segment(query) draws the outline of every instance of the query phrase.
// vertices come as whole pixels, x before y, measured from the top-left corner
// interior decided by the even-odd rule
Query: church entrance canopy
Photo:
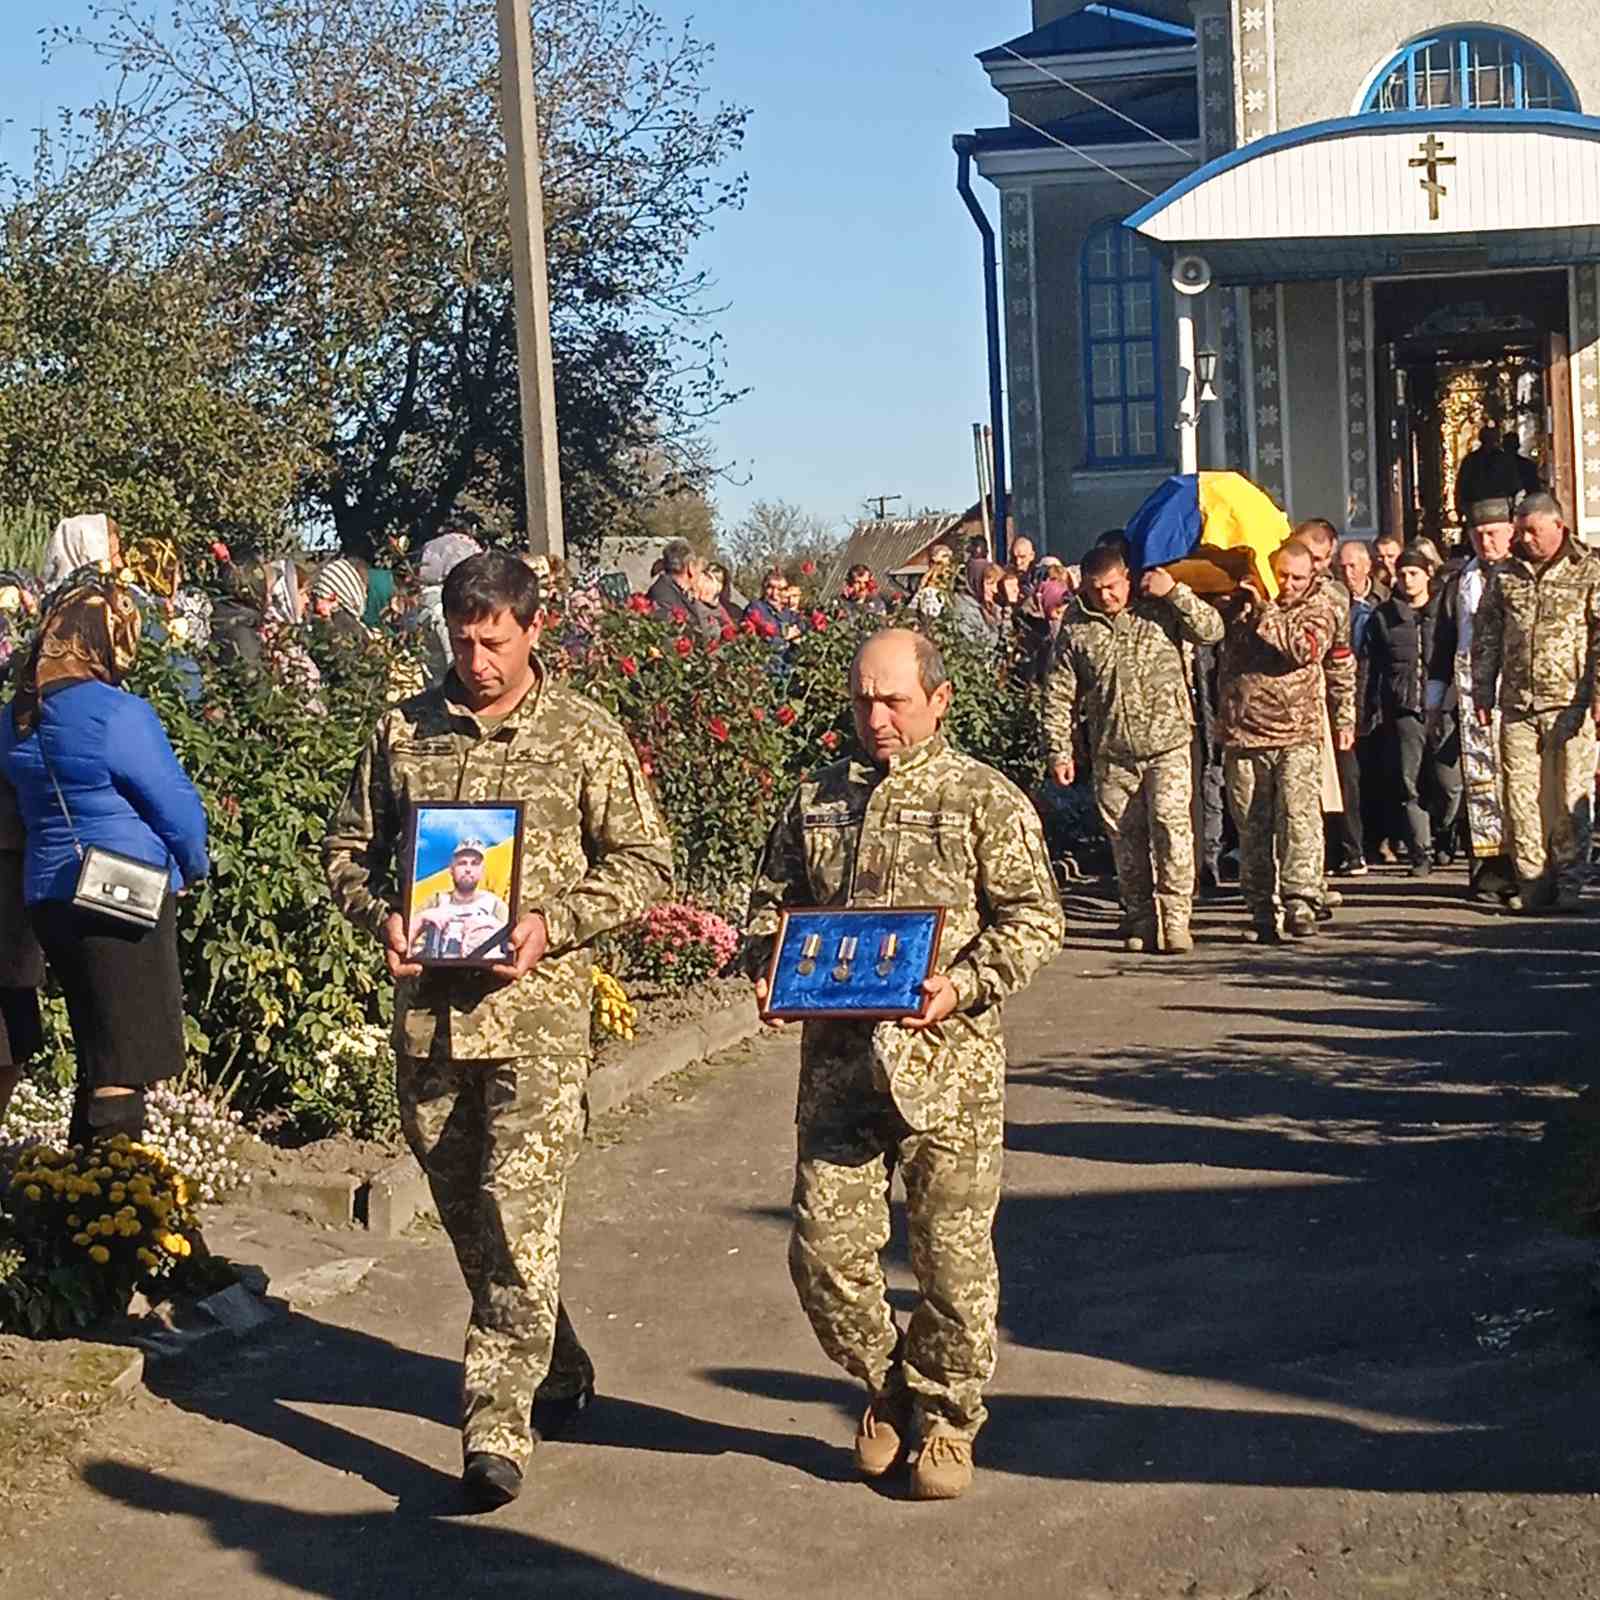
[[[1173,254],[1200,256],[1217,283],[1250,284],[1418,273],[1498,271],[1600,260],[1600,119],[1563,111],[1408,112],[1354,117],[1313,124],[1263,138],[1204,165],[1128,218],[1127,225]]]

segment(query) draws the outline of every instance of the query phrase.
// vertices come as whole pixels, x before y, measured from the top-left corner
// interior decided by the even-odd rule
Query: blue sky
[[[712,429],[713,448],[744,482],[724,482],[715,492],[724,521],[735,522],[755,499],[783,499],[842,523],[868,495],[903,494],[903,505],[966,506],[976,497],[970,425],[987,414],[978,239],[955,191],[951,134],[1002,119],[1003,105],[972,56],[1029,26],[1028,0],[979,7],[947,0],[812,0],[805,5],[759,0],[653,0],[658,11],[718,45],[711,81],[717,95],[754,108],[742,165],[751,178],[745,211],[724,217],[701,255],[716,280],[732,385],[752,391]],[[87,0],[16,0],[0,9],[0,156],[25,160],[32,129],[60,103],[82,104],[105,80],[85,59],[39,66],[38,27],[84,19]],[[976,188],[994,215],[993,192],[979,179]]]

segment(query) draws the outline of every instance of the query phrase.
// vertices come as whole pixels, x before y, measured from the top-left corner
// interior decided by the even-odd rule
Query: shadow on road
[[[714,1600],[711,1591],[687,1588],[641,1576],[572,1548],[502,1526],[427,1518],[407,1519],[384,1513],[329,1514],[299,1510],[197,1485],[121,1463],[101,1460],[83,1469],[83,1481],[108,1500],[155,1515],[188,1517],[204,1526],[217,1548],[248,1553],[257,1572],[282,1584],[287,1592],[345,1600],[397,1594],[624,1597],[628,1600]]]

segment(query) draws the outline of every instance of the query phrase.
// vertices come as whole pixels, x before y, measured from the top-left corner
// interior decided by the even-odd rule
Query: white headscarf
[[[267,622],[297,626],[302,619],[302,613],[298,575],[294,562],[287,558],[267,563],[266,572],[267,578],[265,618]]]
[[[108,562],[110,554],[110,528],[106,514],[87,514],[65,518],[58,522],[46,546],[41,577],[41,589],[47,595],[79,568]]]

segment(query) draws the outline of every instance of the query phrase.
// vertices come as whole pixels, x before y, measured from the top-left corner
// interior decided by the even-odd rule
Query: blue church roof
[[[1140,93],[1119,97],[1116,103],[1121,110],[1154,133],[1172,141],[1199,140],[1199,105],[1193,84],[1151,85]],[[1148,133],[1096,107],[1043,125],[1045,132],[1073,146],[1086,147],[1154,142]],[[1052,141],[1029,128],[1015,125],[977,130],[978,150],[991,151],[1048,147]]]
[[[1093,1],[1078,11],[978,55],[980,63],[1002,63],[1012,59],[1010,51],[1031,58],[1137,50],[1184,49],[1194,46],[1197,37],[1191,28],[1132,9]]]

